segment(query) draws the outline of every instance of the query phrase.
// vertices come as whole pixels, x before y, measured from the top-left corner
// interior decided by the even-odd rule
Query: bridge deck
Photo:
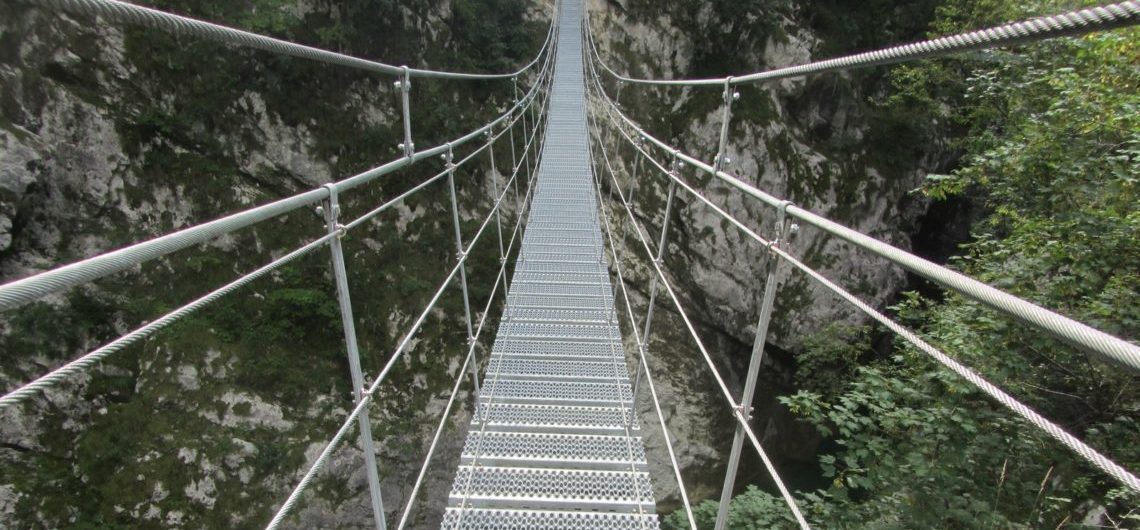
[[[585,113],[580,0],[563,0],[548,124],[531,210],[507,301],[452,490],[442,527],[446,529],[506,528],[517,529],[657,529],[658,522],[639,426],[632,410],[631,386],[614,309],[613,291],[606,264],[590,163]]]

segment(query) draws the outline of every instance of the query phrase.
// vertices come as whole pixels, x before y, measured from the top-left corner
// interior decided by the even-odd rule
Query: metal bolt
[[[402,89],[402,82],[400,81],[395,81],[394,83],[394,87],[397,89]]]
[[[324,213],[324,208],[321,206],[317,206],[315,209],[315,213],[318,215],[323,215]]]
[[[732,98],[735,102],[735,100],[739,100],[740,96],[740,94],[738,91],[734,91],[732,95]]]

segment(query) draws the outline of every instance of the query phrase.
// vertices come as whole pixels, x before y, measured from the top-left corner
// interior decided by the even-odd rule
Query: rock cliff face
[[[56,13],[10,3],[0,6],[0,280],[10,280],[349,176],[395,157],[401,126],[390,80]],[[16,410],[3,410],[0,440],[0,520],[13,527],[120,527],[251,528],[263,525],[352,407],[336,307],[325,252],[316,252]],[[735,109],[728,149],[736,172],[763,189],[903,247],[925,206],[906,193],[943,155],[936,146],[897,147],[908,140],[866,100],[888,90],[880,75],[855,75],[743,88]],[[0,382],[8,389],[100,345],[323,233],[313,212],[299,211],[0,316]],[[922,27],[919,15],[909,25],[887,22],[868,35],[852,36],[833,20],[849,8],[842,3],[773,3],[590,1],[592,20],[606,59],[618,71],[657,76],[720,75],[800,62],[857,46],[889,43]],[[550,3],[435,1],[404,3],[253,0],[239,6],[159,2],[162,7],[397,63],[503,70],[533,53],[550,11]],[[453,260],[448,205],[442,185],[412,198],[345,240],[365,372],[377,373]],[[737,393],[751,343],[763,273],[763,253],[712,212],[682,194],[675,210],[667,266],[712,355]],[[388,513],[401,511],[460,361],[462,304],[457,292],[449,292],[384,386],[372,411]],[[693,500],[718,494],[732,426],[721,397],[666,296],[660,294],[649,363]],[[807,280],[785,270],[755,417],[768,449],[789,469],[814,455],[815,434],[794,423],[773,399],[795,384],[793,355],[805,337],[831,321],[859,319]],[[654,90],[625,86],[621,101],[654,132],[696,155],[711,160],[719,127],[719,89]],[[414,133],[419,146],[435,145],[469,129],[508,105],[510,86],[461,86],[423,81],[413,87]],[[371,517],[358,446],[344,445],[299,509],[295,527],[367,527]],[[793,252],[879,305],[891,299],[906,279],[900,270],[804,228],[790,244]],[[466,404],[455,414],[421,496],[413,527],[432,527],[439,518],[470,412]],[[643,162],[635,172],[631,152],[610,142],[623,187],[634,185],[639,220],[659,231],[666,187]],[[359,214],[441,169],[427,162],[343,196],[346,215]],[[457,177],[465,235],[469,238],[490,204],[490,166],[482,160]],[[772,232],[774,212],[688,171],[712,199],[765,234]],[[639,402],[659,495],[674,507],[678,496],[646,394]],[[475,306],[481,308],[497,265],[497,251],[485,244],[469,270]],[[635,308],[643,316],[650,269],[633,245],[623,259]],[[746,458],[742,482],[760,478],[757,467]],[[510,153],[504,145],[496,154],[501,172]]]
[[[67,15],[6,2],[0,12],[0,279],[7,281],[341,179],[396,158],[401,128],[397,96],[390,79]],[[326,253],[323,249],[250,285],[30,402],[4,411],[0,429],[0,527],[148,528],[261,528],[329,439],[351,406],[343,342]],[[324,232],[319,216],[307,208],[7,313],[0,320],[0,382],[6,389],[39,375],[288,252]],[[550,5],[512,1],[387,3],[259,0],[243,3],[160,2],[158,7],[393,62],[451,68],[501,70],[521,64],[535,53],[549,21]],[[377,373],[454,261],[447,188],[438,184],[361,227],[345,240],[365,372]],[[385,505],[391,515],[403,508],[461,359],[462,300],[451,289],[387,381],[371,414],[381,455]],[[416,144],[429,147],[460,135],[503,111],[511,101],[510,82],[467,85],[422,81],[412,87]],[[298,509],[297,527],[369,527],[371,514],[356,441],[344,444]],[[442,511],[469,412],[460,409],[439,451],[413,523],[428,528]],[[345,218],[353,218],[441,170],[441,163],[428,161],[342,196]],[[468,241],[489,207],[492,187],[488,161],[485,155],[456,175],[462,223]],[[487,237],[470,259],[473,305],[482,308],[498,265],[497,250]],[[497,147],[500,171],[509,166],[510,148]]]

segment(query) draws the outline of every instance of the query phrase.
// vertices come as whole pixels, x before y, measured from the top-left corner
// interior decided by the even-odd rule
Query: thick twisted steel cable
[[[666,447],[673,473],[682,498],[682,502],[691,530],[696,530],[695,519],[693,515],[687,489],[684,484],[679,462],[674,449],[646,357],[645,350],[641,348],[642,340],[624,279],[620,260],[610,224],[610,215],[600,196],[600,186],[596,184],[595,188],[600,211],[601,211],[615,269],[616,278],[624,299],[627,314],[638,350],[638,357],[642,372],[645,374],[650,395]],[[597,144],[605,162],[606,169],[616,183],[616,177],[599,135]],[[598,127],[596,121],[592,120],[596,135]]]
[[[969,382],[999,403],[1051,436],[1093,465],[1135,491],[1140,492],[1140,479],[1126,469],[1033,410],[988,381],[983,377],[955,360],[928,343],[915,333],[884,315],[799,260],[783,249],[771,243],[717,207],[708,199],[667,171],[660,163],[653,161],[671,179],[684,187],[689,193],[714,209],[722,217],[731,221],[749,237],[812,278],[845,300]],[[652,159],[652,155],[634,142],[632,138],[622,131],[626,138],[643,156]]]
[[[678,159],[775,208],[785,208],[788,216],[804,222],[871,252],[940,285],[1054,335],[1073,345],[1095,354],[1107,361],[1121,365],[1135,371],[1140,371],[1140,347],[976,280],[960,273],[941,266],[795,205],[760,190],[729,173],[678,150],[645,131],[606,96],[605,100],[613,114],[635,131],[637,135],[664,150],[676,154]]]
[[[692,86],[712,86],[737,85],[772,81],[809,75],[886,65],[958,53],[1033,42],[1066,36],[1076,36],[1094,32],[1130,26],[1140,23],[1140,1],[1126,1],[1118,3],[1021,21],[979,30],[825,60],[749,74],[717,78],[691,79],[653,79],[635,78],[618,74],[604,63],[596,48],[592,48],[594,56],[604,70],[617,80],[634,84]]]
[[[56,385],[76,374],[86,370],[113,354],[155,333],[171,324],[274,270],[323,245],[341,233],[333,233],[317,239],[262,267],[239,278],[155,320],[36,379],[0,397],[0,408],[16,405],[40,392]]]
[[[144,337],[148,336],[229,293],[259,276],[290,261],[298,256],[290,254],[262,268],[222,287],[160,318],[29,383],[5,395],[0,398],[0,408],[17,404],[41,391],[53,386],[72,376],[93,366],[107,357]],[[359,217],[343,227],[343,234],[362,224],[376,215],[385,211],[444,176],[446,171],[430,178]],[[461,167],[477,155],[491,143],[488,143],[477,149],[457,163],[455,167]],[[505,129],[491,137],[490,142],[496,141],[505,133]],[[518,121],[521,114],[508,122],[508,128]],[[315,242],[299,250],[309,251]],[[327,236],[316,242],[327,242]]]
[[[255,33],[178,15],[117,0],[21,0],[36,6],[102,18],[120,24],[138,25],[179,35],[188,36],[257,49],[273,53],[347,67],[385,75],[466,80],[483,80],[508,79],[523,74],[536,64],[549,45],[553,30],[548,30],[547,39],[531,61],[520,69],[510,73],[494,74],[482,74],[442,71],[395,66],[291,42]]]
[[[328,198],[329,191],[325,186],[174,232],[4,284],[0,286],[0,311],[6,311],[33,301],[43,296],[119,272],[142,263],[322,201]],[[524,112],[534,101],[533,96],[540,85],[536,83],[518,103],[490,122],[450,142],[400,158],[335,183],[336,193],[342,193],[423,160],[446,152],[448,146],[457,147],[465,144],[513,117],[516,112]]]
[[[316,475],[323,469],[332,453],[343,439],[361,413],[366,409],[380,385],[384,381],[442,296],[470,255],[470,250],[478,242],[494,214],[501,206],[510,184],[509,180],[491,211],[480,228],[473,236],[471,241],[460,255],[456,263],[440,284],[427,304],[394,350],[388,361],[367,390],[363,392],[360,402],[345,418],[341,426],[313,463],[268,524],[265,530],[273,530],[279,527]]]

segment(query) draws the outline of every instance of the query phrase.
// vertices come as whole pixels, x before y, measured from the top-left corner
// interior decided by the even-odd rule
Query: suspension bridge
[[[1125,369],[1140,370],[1140,347],[930,262],[753,187],[730,171],[725,149],[737,86],[888,64],[1127,26],[1140,22],[1140,2],[1124,2],[818,62],[717,79],[640,79],[620,74],[607,66],[595,43],[582,0],[559,0],[542,49],[527,66],[505,74],[475,74],[392,66],[113,0],[43,0],[30,3],[48,8],[327,63],[397,78],[403,118],[403,156],[379,167],[312,190],[1,285],[0,310],[6,310],[302,208],[318,206],[327,230],[326,234],[34,380],[7,390],[0,407],[16,406],[223,297],[308,253],[329,249],[356,403],[266,526],[282,526],[334,452],[357,428],[376,528],[388,529],[368,408],[389,373],[447,289],[458,286],[463,295],[467,350],[418,476],[394,526],[405,528],[461,387],[468,375],[476,392],[473,415],[443,517],[442,528],[620,529],[659,528],[656,505],[635,401],[640,394],[650,399],[685,511],[691,505],[647,358],[654,311],[659,293],[673,305],[724,397],[724,412],[737,423],[715,528],[723,529],[740,459],[746,443],[757,453],[799,527],[811,528],[750,425],[751,404],[777,291],[775,277],[779,266],[790,266],[819,283],[1123,485],[1140,493],[1140,480],[1134,474],[812,268],[780,244],[793,223],[805,223]],[[341,239],[384,211],[436,182],[447,182],[457,258],[384,366],[366,380],[362,372]],[[756,334],[742,395],[734,396],[689,317],[664,268],[673,203],[678,194],[689,194],[766,250],[768,258]],[[625,84],[711,86],[724,90],[719,146],[710,163],[679,150],[642,129],[605,91],[607,79]],[[516,103],[496,119],[448,143],[416,150],[408,98],[414,79],[509,80],[515,85]],[[651,234],[633,213],[633,198],[622,192],[603,130],[628,145],[669,185],[660,234]],[[444,170],[354,220],[341,219],[340,194],[435,156],[444,159]],[[491,160],[494,203],[476,231],[464,239],[454,185],[456,169],[485,154]],[[775,233],[763,236],[682,177],[682,167],[707,174],[749,198],[771,207],[777,220]],[[501,264],[483,311],[472,311],[466,273],[469,252],[495,232]],[[620,264],[628,233],[614,236],[621,219],[653,273],[645,317],[635,316]],[[499,291],[507,299],[482,377],[475,349]],[[508,138],[513,158],[500,183],[493,145]],[[514,226],[504,226],[502,209],[511,200],[518,216]],[[623,346],[623,315],[636,348],[628,353]],[[508,280],[508,258],[521,238],[519,253]],[[515,152],[516,131],[521,133],[522,152]],[[520,93],[519,80],[532,81]]]

